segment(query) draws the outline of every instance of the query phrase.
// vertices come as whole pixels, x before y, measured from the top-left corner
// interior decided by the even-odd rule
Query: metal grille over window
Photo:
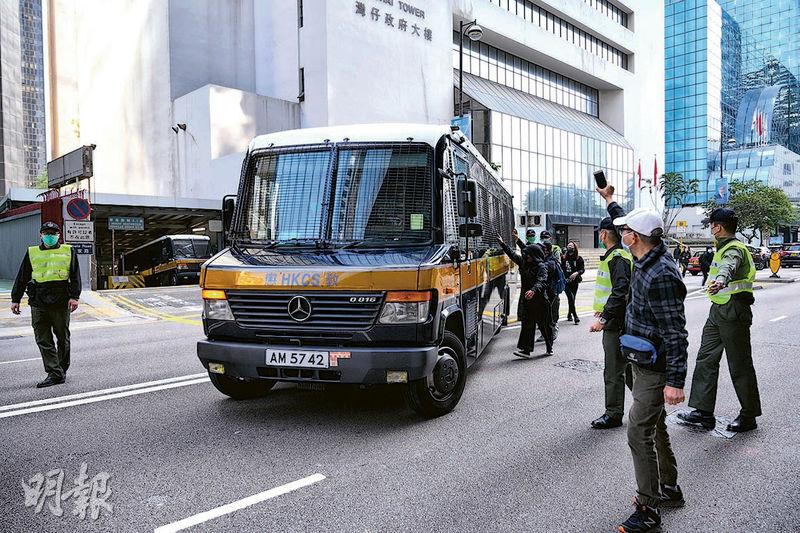
[[[357,247],[405,245],[430,243],[432,236],[432,198],[433,150],[424,143],[374,143],[364,144],[344,143],[307,147],[294,147],[265,151],[262,155],[256,154],[240,190],[243,200],[234,231],[237,245],[247,247]],[[256,255],[249,251],[248,256],[257,262]]]
[[[396,145],[387,147],[347,148],[339,150],[336,174],[336,185],[332,218],[331,239],[335,242],[401,242],[409,243],[430,241],[431,217],[432,152],[423,145]]]

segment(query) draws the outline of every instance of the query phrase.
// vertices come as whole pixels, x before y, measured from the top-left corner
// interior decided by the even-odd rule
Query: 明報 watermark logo
[[[28,480],[21,482],[26,508],[33,507],[34,513],[39,514],[46,506],[48,511],[55,516],[60,517],[64,515],[65,504],[72,504],[72,514],[82,520],[88,516],[93,520],[97,520],[102,514],[108,516],[113,515],[113,504],[108,501],[111,497],[112,493],[110,485],[111,474],[102,471],[89,478],[87,463],[83,462],[80,467],[78,475],[72,479],[72,484],[65,483],[65,474],[63,469],[54,469],[44,473],[37,473]]]

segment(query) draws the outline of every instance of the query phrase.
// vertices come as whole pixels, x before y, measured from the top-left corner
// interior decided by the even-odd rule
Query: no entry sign
[[[86,199],[80,198],[73,198],[67,203],[66,210],[68,216],[75,220],[86,220],[90,215],[90,204]]]

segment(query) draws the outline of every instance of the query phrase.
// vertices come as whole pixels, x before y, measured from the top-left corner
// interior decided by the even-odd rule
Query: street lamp
[[[464,35],[466,34],[471,41],[479,41],[483,35],[483,30],[477,23],[477,19],[465,24],[464,21],[460,21],[459,44],[459,117],[463,117],[463,49]]]
[[[720,148],[719,146],[720,164],[720,180],[723,176],[723,133],[721,129],[720,134],[719,142]],[[737,142],[735,138],[728,138],[727,143],[728,147],[731,149],[735,147]],[[716,139],[708,138],[707,140],[711,142],[716,142]]]

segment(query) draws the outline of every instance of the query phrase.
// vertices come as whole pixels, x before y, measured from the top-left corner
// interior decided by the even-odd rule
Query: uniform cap
[[[53,231],[61,233],[60,232],[60,228],[58,224],[54,222],[50,221],[43,223],[40,228],[40,233],[46,231]]]
[[[613,230],[616,231],[616,228],[611,218],[610,217],[606,217],[601,220],[599,225],[599,229],[609,230]]]
[[[702,224],[708,224],[712,222],[729,222],[738,223],[738,218],[733,210],[728,208],[718,208],[713,210],[708,218],[703,219]]]

